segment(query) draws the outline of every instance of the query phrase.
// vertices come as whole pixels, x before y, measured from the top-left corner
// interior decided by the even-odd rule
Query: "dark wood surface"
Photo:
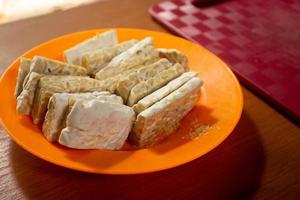
[[[300,132],[298,127],[244,87],[243,92],[245,100],[244,110],[240,121],[232,134],[218,147],[206,155],[187,164],[168,170],[148,174],[120,176],[98,175],[77,172],[53,165],[36,157],[25,151],[12,141],[0,126],[0,199],[250,199],[300,199]],[[166,30],[151,19],[147,12],[148,7],[156,1],[146,0],[110,0],[62,12],[58,12],[36,18],[28,19],[8,24],[0,25],[0,74],[19,55],[38,44],[52,38],[68,33],[90,29],[109,27],[128,27],[149,29],[166,32]]]

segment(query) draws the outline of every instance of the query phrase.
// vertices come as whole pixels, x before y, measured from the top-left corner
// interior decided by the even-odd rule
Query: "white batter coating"
[[[129,107],[124,105],[108,102],[96,100],[89,100],[87,101],[77,101],[72,108],[66,120],[66,128],[63,129],[59,138],[59,143],[68,147],[79,149],[97,149],[116,150],[121,149],[125,142],[131,129],[134,117],[134,111]]]

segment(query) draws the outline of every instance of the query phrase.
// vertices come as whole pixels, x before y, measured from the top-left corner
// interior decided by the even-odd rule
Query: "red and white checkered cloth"
[[[193,5],[190,0],[173,0],[162,2],[151,7],[149,11],[153,17],[177,34],[202,45],[223,59],[229,65],[242,81],[253,88],[260,93],[272,100],[272,102],[279,105],[293,115],[300,119],[300,1],[294,0],[237,0],[226,1],[213,6],[200,8]]]

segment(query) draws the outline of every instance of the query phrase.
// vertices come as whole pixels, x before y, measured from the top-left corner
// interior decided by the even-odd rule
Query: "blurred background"
[[[49,13],[55,11],[60,10],[64,10],[75,7],[85,4],[89,4],[96,1],[104,1],[102,0],[0,0],[0,24],[6,23],[35,16],[37,16]]]

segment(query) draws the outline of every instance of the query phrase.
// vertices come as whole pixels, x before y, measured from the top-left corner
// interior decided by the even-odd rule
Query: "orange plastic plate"
[[[58,144],[48,142],[44,137],[39,126],[34,125],[29,116],[24,116],[16,114],[16,100],[13,94],[15,86],[19,62],[19,57],[9,66],[2,76],[0,82],[0,117],[2,125],[15,142],[34,155],[55,164],[72,169],[86,172],[106,174],[133,174],[157,171],[177,166],[193,160],[205,154],[220,144],[231,132],[236,125],[240,117],[243,105],[243,100],[240,86],[236,78],[229,68],[216,56],[204,48],[186,40],[168,34],[146,30],[134,29],[117,29],[120,41],[136,38],[141,39],[147,36],[152,36],[156,47],[169,48],[175,48],[185,53],[188,57],[190,69],[198,72],[204,81],[201,96],[195,107],[182,121],[180,126],[168,139],[153,147],[145,149],[135,150],[110,151],[100,150],[78,150],[66,148]],[[61,60],[63,59],[62,52],[68,48],[87,38],[91,37],[97,33],[105,31],[105,29],[100,29],[66,35],[49,41],[38,46],[30,50],[21,56],[31,58],[36,55],[40,55]],[[202,132],[198,137],[191,139],[196,130]],[[202,125],[206,127],[204,132],[202,129]]]

